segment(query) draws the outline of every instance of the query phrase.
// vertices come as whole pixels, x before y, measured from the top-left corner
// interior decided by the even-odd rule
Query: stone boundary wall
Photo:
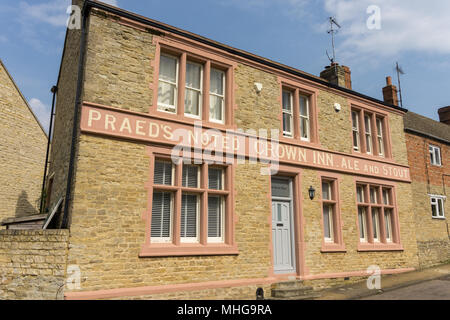
[[[0,300],[58,300],[63,299],[64,295],[65,273],[66,269],[68,248],[69,230],[34,230],[30,231],[18,230],[0,230]]]

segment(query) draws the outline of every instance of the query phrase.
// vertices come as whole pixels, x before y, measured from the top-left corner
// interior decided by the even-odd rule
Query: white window
[[[374,242],[380,242],[380,223],[379,225],[380,217],[380,212],[379,208],[372,208],[372,224],[373,236]]]
[[[390,190],[388,189],[384,189],[384,187],[382,191],[383,197],[383,204],[385,205],[389,205],[393,204],[391,203]]]
[[[158,110],[164,111],[172,113],[176,113],[177,102],[178,94],[178,58],[172,56],[166,55],[161,55],[160,60],[159,74],[158,93]]]
[[[360,242],[367,242],[368,237],[367,236],[367,232],[366,213],[366,207],[358,207],[358,218],[359,226]]]
[[[200,118],[201,116],[202,97],[203,69],[202,65],[188,61],[186,64],[186,74],[185,97],[185,115],[191,117]]]
[[[191,165],[183,165],[182,180],[182,185],[183,187],[194,188],[198,188],[199,186],[200,173],[199,166]]]
[[[324,204],[323,209],[323,216],[324,230],[324,234],[325,242],[334,242],[333,227],[333,209],[332,205],[326,204]]]
[[[378,151],[380,156],[385,156],[384,138],[383,125],[382,119],[378,118],[376,118],[377,132],[377,136],[378,146],[379,150]]]
[[[283,104],[282,110],[283,116],[282,114],[283,120],[283,135],[287,137],[293,137],[293,95],[291,92],[283,90],[282,99],[282,106]]]
[[[435,218],[441,218],[441,219],[445,218],[444,205],[445,197],[443,196],[431,196],[431,201],[432,217]]]
[[[173,197],[173,193],[167,192],[153,192],[151,228],[151,241],[157,243],[164,243],[171,242],[172,236]]]
[[[158,185],[173,185],[174,167],[170,161],[164,161],[157,160],[155,161],[154,176],[154,183]]]
[[[323,216],[324,238],[325,242],[331,243],[335,243],[334,228],[334,214],[336,206],[336,201],[335,197],[333,193],[333,189],[332,184],[335,182],[327,181],[322,181],[322,190],[323,212]]]
[[[432,165],[441,166],[442,164],[441,159],[441,155],[440,148],[436,146],[430,145],[429,148],[430,156]]]
[[[224,242],[224,212],[225,200],[223,196],[210,195],[208,198],[208,243],[220,243]]]
[[[365,132],[366,146],[366,150],[367,154],[372,154],[372,135],[371,124],[371,120],[369,115],[365,115],[364,117],[365,121]]]
[[[361,186],[357,186],[357,202],[362,203],[366,202],[365,201],[364,188]]]
[[[310,140],[310,114],[309,101],[308,97],[303,96],[299,96],[299,105],[300,111],[299,109],[300,119],[300,136],[301,140],[308,141]]]
[[[359,117],[359,112],[355,111],[352,111],[352,123],[353,143],[353,148],[355,151],[359,151],[360,149],[360,136]]]
[[[186,194],[182,193],[181,216],[181,224],[180,229],[181,233],[180,236],[181,242],[190,243],[195,243],[199,241],[198,233],[199,223],[199,211],[200,204],[198,195],[190,194]]]
[[[378,188],[374,187],[371,187],[370,190],[370,202],[374,204],[377,204],[378,202]]]
[[[225,76],[225,72],[217,69],[211,68],[210,75],[210,121],[220,123],[224,123],[225,115],[225,85],[226,81]]]
[[[386,242],[392,242],[393,237],[392,228],[392,217],[393,219],[392,209],[384,209],[384,218],[385,226]]]

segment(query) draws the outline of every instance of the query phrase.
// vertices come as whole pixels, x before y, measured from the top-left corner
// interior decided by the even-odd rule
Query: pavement
[[[315,300],[450,300],[450,263],[425,269],[400,274],[390,275],[381,275],[381,289],[368,289],[366,281],[344,286],[324,290],[320,292],[321,296]]]

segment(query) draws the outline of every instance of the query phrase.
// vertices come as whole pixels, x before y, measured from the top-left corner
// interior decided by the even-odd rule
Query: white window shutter
[[[153,195],[152,213],[151,230],[151,238],[170,238],[171,212],[172,211],[171,204],[172,206],[171,197],[171,193],[163,192],[154,192]]]
[[[154,182],[155,184],[164,185],[172,185],[172,165],[170,162],[162,161],[155,161],[154,176]]]
[[[218,190],[222,190],[223,188],[222,175],[223,177],[223,169],[211,168],[209,168],[208,176],[209,184],[209,189]]]
[[[182,198],[181,219],[181,238],[197,238],[197,232],[198,200],[198,196],[192,195],[183,194]]]
[[[197,166],[187,165],[183,165],[183,169],[182,182],[183,187],[198,188],[198,177],[199,167]]]
[[[216,196],[209,196],[208,199],[208,238],[222,238],[222,214],[223,216],[222,209],[222,197]]]

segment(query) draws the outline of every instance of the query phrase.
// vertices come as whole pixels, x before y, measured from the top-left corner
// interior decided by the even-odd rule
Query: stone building
[[[81,287],[66,286],[65,299],[108,298],[255,298],[256,289],[261,286],[269,296],[271,288],[282,281],[300,280],[322,286],[367,276],[368,267],[377,266],[383,274],[405,272],[418,267],[416,232],[403,118],[406,110],[351,90],[351,69],[337,64],[330,65],[319,77],[129,12],[94,1],[85,1],[82,30],[68,30],[59,76],[54,135],[49,173],[53,177],[50,208],[61,198],[65,198],[62,212],[57,221],[61,227],[71,229],[66,264],[80,268]]]
[[[47,144],[47,135],[25,99],[1,60],[0,61],[0,187],[0,222],[8,218],[15,218],[38,214],[39,210],[42,183]]]
[[[414,211],[416,222],[416,232],[418,247],[419,263],[423,267],[450,260],[450,238],[448,221],[446,216],[450,211],[450,203],[447,198],[447,193],[450,188],[450,128],[448,122],[448,112],[450,108],[439,109],[441,123],[412,112],[408,112],[405,117],[405,128],[409,162],[411,169],[412,189],[414,201]]]

